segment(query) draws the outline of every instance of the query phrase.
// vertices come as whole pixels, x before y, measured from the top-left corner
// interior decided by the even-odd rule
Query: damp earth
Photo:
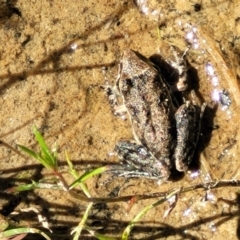
[[[53,178],[52,173],[43,167],[36,161],[18,150],[16,145],[20,144],[32,149],[38,149],[33,133],[35,125],[43,135],[49,146],[57,148],[59,170],[69,185],[75,180],[70,173],[66,158],[66,150],[78,173],[82,174],[86,171],[102,166],[119,164],[119,159],[112,154],[116,144],[121,139],[133,139],[129,118],[125,119],[114,116],[105,93],[102,88],[106,81],[112,84],[116,81],[119,62],[124,49],[133,49],[147,57],[162,56],[169,64],[175,58],[170,46],[175,46],[183,52],[188,49],[187,56],[189,88],[195,90],[198,104],[207,103],[202,121],[202,125],[197,148],[188,172],[184,174],[173,173],[167,182],[159,185],[153,179],[114,177],[108,172],[89,179],[85,182],[92,197],[98,198],[142,195],[165,192],[175,189],[222,180],[239,180],[239,119],[240,93],[239,89],[240,63],[240,22],[239,18],[240,4],[236,1],[218,1],[217,3],[203,0],[199,2],[174,0],[167,3],[158,3],[154,1],[92,1],[67,1],[8,1],[0,3],[0,36],[2,44],[0,48],[0,126],[0,168],[1,172],[0,183],[0,213],[2,217],[10,219],[12,224],[43,228],[35,212],[23,212],[13,217],[11,213],[32,207],[37,209],[46,219],[53,232],[52,239],[72,239],[70,233],[80,222],[88,204],[61,190],[42,189],[13,193],[4,191],[11,187],[22,184],[30,184],[32,180],[36,181]],[[200,189],[180,194],[173,210],[166,215],[170,205],[169,201],[150,210],[134,227],[130,239],[239,239],[239,188],[227,186],[208,190]],[[131,207],[129,201],[106,203],[95,203],[89,213],[87,225],[98,232],[108,236],[119,237],[129,222],[145,207],[157,201],[159,197],[135,201]],[[84,229],[80,239],[97,239]],[[43,239],[40,235],[28,234],[24,239]]]

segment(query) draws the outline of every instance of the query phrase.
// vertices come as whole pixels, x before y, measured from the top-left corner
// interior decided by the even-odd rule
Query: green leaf
[[[39,144],[41,149],[40,154],[41,158],[45,160],[47,164],[51,168],[57,168],[57,162],[55,156],[56,153],[52,153],[52,152],[48,147],[43,137],[39,131],[38,131],[36,127],[34,127],[33,131],[37,140]]]
[[[37,153],[26,147],[22,145],[18,144],[17,143],[17,147],[19,147],[19,148],[30,156],[36,159],[40,158],[39,157]]]
[[[0,233],[1,240],[4,236],[4,238],[8,238],[13,236],[22,234],[23,233],[37,233],[42,235],[45,239],[50,240],[51,240],[45,233],[35,228],[21,227],[23,228],[16,228],[8,230],[5,231]]]
[[[36,159],[45,167],[52,170],[57,171],[57,163],[56,152],[52,152],[48,147],[43,137],[38,130],[34,127],[33,131],[40,147],[40,153],[38,153],[24,146],[19,144],[17,145],[19,148],[30,156]]]
[[[38,187],[38,183],[36,183],[36,182],[32,180],[32,184],[24,184],[17,186],[11,188],[6,190],[6,192],[19,192],[32,190],[40,187]]]

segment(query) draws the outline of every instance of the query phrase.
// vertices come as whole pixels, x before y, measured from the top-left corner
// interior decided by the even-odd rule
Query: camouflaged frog
[[[127,112],[132,125],[132,129],[134,137],[134,141],[127,140],[121,141],[116,145],[115,150],[121,160],[127,162],[126,169],[120,175],[139,177],[144,177],[161,181],[167,180],[170,174],[171,167],[175,167],[178,171],[187,171],[193,155],[198,138],[202,114],[199,107],[190,101],[185,101],[185,103],[179,106],[169,85],[164,78],[161,72],[161,66],[157,66],[151,61],[137,52],[130,50],[125,50],[122,56],[119,69],[119,75],[116,84],[116,90],[114,91],[108,87],[108,93],[115,106],[115,113]],[[120,106],[114,94],[115,91],[122,99],[122,105]],[[186,73],[182,67],[178,74],[183,80]],[[182,90],[186,89],[181,86]]]

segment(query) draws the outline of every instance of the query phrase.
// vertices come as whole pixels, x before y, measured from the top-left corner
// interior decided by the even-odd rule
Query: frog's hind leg
[[[126,162],[122,166],[126,167],[118,176],[137,177],[141,177],[158,180],[162,182],[166,181],[169,178],[170,172],[168,168],[165,163],[160,161],[150,153],[150,151],[144,146],[140,145],[133,141],[121,141],[115,146],[115,150],[119,157],[122,162]]]
[[[202,118],[206,105],[206,103],[203,104],[201,108],[189,101],[186,101],[177,111],[175,114],[177,134],[177,145],[175,149],[174,155],[173,157],[176,165],[176,169],[181,172],[186,172],[191,161],[197,144],[201,127],[201,122]]]

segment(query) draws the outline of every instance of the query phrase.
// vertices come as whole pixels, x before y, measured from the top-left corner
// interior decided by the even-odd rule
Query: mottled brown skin
[[[193,156],[197,141],[200,123],[200,120],[201,119],[197,118],[197,107],[192,104],[192,103],[188,101],[179,108],[175,114],[177,134],[177,145],[175,149],[173,158],[175,163],[176,168],[179,172],[180,171],[186,172],[191,161]]]
[[[158,70],[155,69],[153,64],[147,59],[135,52],[130,50],[125,50],[120,65],[120,76],[117,84],[120,92],[123,99],[123,103],[126,107],[131,120],[134,136],[138,144],[141,144],[148,148],[151,153],[160,161],[165,163],[167,166],[171,166],[171,159],[175,145],[175,120],[174,118],[175,108],[173,104],[169,86],[163,80]]]
[[[127,162],[125,170],[119,175],[133,177],[144,177],[158,180],[162,182],[166,181],[170,174],[170,170],[174,164],[178,171],[187,171],[189,163],[191,162],[198,138],[202,113],[199,107],[188,101],[179,107],[170,87],[161,74],[161,64],[158,65],[159,69],[148,59],[138,53],[131,50],[125,50],[120,64],[119,75],[116,85],[119,94],[122,98],[122,106],[119,106],[113,91],[107,87],[107,91],[111,100],[117,106],[115,113],[119,114],[123,110],[127,111],[132,124],[132,128],[134,136],[136,142],[130,141],[121,141],[116,145],[115,150],[121,160]]]
[[[160,161],[155,157],[152,154],[147,148],[142,145],[140,145],[133,141],[121,141],[116,144],[115,149],[115,150],[118,154],[118,155],[122,162],[127,162],[129,167],[134,167],[134,170],[127,176],[136,177],[145,177],[151,179],[156,179],[160,182],[165,182],[168,178],[170,174],[169,168],[165,165],[165,163]]]

